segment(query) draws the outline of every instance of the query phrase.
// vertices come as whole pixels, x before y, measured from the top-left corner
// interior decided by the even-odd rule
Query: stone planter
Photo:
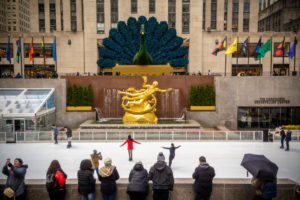
[[[216,106],[190,106],[190,110],[193,111],[215,111],[216,110]]]
[[[69,111],[92,111],[92,106],[67,106],[66,110]]]

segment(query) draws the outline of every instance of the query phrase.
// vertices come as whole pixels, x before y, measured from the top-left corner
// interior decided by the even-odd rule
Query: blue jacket
[[[291,131],[287,132],[285,141],[286,140],[287,141],[291,141],[291,136],[292,132]]]
[[[16,196],[20,196],[20,195],[24,194],[25,190],[25,183],[24,183],[26,171],[27,171],[28,165],[23,165],[19,167],[14,167],[16,166],[11,165],[11,169],[7,169],[9,168],[6,166],[3,167],[2,173],[7,176],[7,179],[6,186],[11,187],[15,192]]]
[[[56,125],[53,129],[54,133],[54,135],[57,135],[59,133],[57,128]]]

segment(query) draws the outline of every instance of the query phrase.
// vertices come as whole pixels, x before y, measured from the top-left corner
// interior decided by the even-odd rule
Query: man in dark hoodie
[[[94,200],[95,188],[95,179],[93,176],[93,171],[91,161],[87,159],[83,159],[85,160],[82,160],[80,165],[80,169],[77,174],[78,180],[78,191],[82,196],[81,200]]]
[[[165,158],[162,152],[160,152],[157,158],[157,162],[152,166],[149,172],[148,179],[153,181],[153,200],[168,200],[169,198],[169,191],[173,191],[174,180],[173,173],[170,167],[166,165]]]
[[[195,199],[196,200],[209,200],[212,190],[212,181],[215,175],[215,172],[213,167],[209,166],[208,162],[207,164],[206,162],[206,158],[203,156],[199,157],[200,165],[196,168],[194,173],[193,174],[193,179],[195,179],[194,185]]]
[[[11,164],[10,159],[7,159],[7,160],[3,168],[2,173],[7,176],[7,178],[6,187],[10,187],[14,192],[16,198],[15,199],[16,200],[25,200],[26,193],[25,188],[25,184],[24,182],[26,173],[28,166],[29,165],[23,165],[23,160],[19,158],[16,158],[13,165]],[[9,198],[5,198],[8,200]],[[14,198],[12,198],[10,199],[14,199]]]

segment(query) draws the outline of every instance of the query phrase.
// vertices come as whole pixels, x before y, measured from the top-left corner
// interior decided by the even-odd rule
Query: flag
[[[217,56],[217,53],[226,49],[226,38],[224,38],[222,42],[219,44],[217,48],[215,48],[215,50],[211,53],[216,56]]]
[[[19,63],[20,51],[21,45],[20,44],[20,40],[18,40],[18,45],[17,50],[16,59],[17,63]]]
[[[276,52],[275,50],[275,55],[278,56],[283,56],[284,55],[285,45],[285,40],[283,40],[277,47]]]
[[[260,56],[259,54],[258,58],[259,59],[265,56],[266,53],[271,50],[271,38],[260,48],[259,52]]]
[[[53,60],[56,61],[56,38],[54,38],[53,45]]]
[[[248,42],[248,37],[244,42],[240,51],[241,55],[245,57],[247,56]]]
[[[33,56],[34,52],[33,45],[33,40],[31,40],[29,51],[29,61],[33,61]]]
[[[225,52],[226,55],[231,54],[235,52],[237,52],[237,39],[234,40],[234,41]]]
[[[42,51],[44,59],[46,60],[46,53],[44,45],[44,41],[42,41]]]
[[[294,43],[293,44],[289,50],[288,55],[291,59],[292,58],[295,56],[297,41],[295,36],[294,41]]]
[[[261,38],[260,38],[257,44],[254,52],[254,56],[255,60],[259,60],[258,57],[260,55],[259,51],[261,47]]]
[[[6,56],[7,62],[8,60],[10,64],[11,63],[10,52],[10,38],[8,38],[6,50]]]

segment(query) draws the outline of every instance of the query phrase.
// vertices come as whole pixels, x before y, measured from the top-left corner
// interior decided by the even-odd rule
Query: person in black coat
[[[141,161],[140,161],[138,162],[137,162],[131,171],[129,177],[129,183],[127,189],[127,193],[129,194],[130,200],[143,200],[147,197],[149,190],[148,177],[148,173],[146,169],[145,170]]]
[[[93,176],[93,171],[91,161],[87,159],[83,159],[85,160],[82,160],[80,165],[80,169],[77,174],[78,182],[78,191],[82,196],[82,200],[94,200],[95,186],[95,180]]]
[[[215,175],[215,172],[213,167],[212,167],[208,165],[210,164],[206,163],[206,159],[203,155],[199,158],[200,164],[195,170],[192,177],[195,179],[194,185],[195,199],[196,200],[209,200],[212,190],[212,181]]]
[[[6,187],[10,187],[14,192],[16,197],[15,200],[25,200],[26,196],[26,191],[25,184],[24,182],[26,173],[28,166],[29,165],[23,165],[23,160],[19,158],[17,158],[14,160],[14,164],[11,164],[10,159],[7,159],[7,160],[2,170],[2,173],[7,176],[7,178]],[[10,198],[8,198],[4,197],[4,199],[9,200]],[[11,199],[15,199],[13,198],[11,198]]]
[[[117,186],[116,181],[117,180],[119,179],[119,175],[117,170],[115,166],[112,165],[112,161],[110,158],[106,158],[104,161],[105,166],[100,169],[99,172],[98,178],[101,183],[101,189],[103,200],[115,200],[117,190]]]
[[[180,145],[176,147],[175,147],[173,143],[171,143],[171,147],[163,147],[161,148],[168,149],[170,151],[169,158],[169,167],[171,167],[172,163],[172,161],[175,157],[175,150],[180,147],[182,146]]]
[[[160,152],[157,158],[157,162],[152,166],[149,172],[148,179],[153,181],[153,200],[168,200],[169,196],[169,191],[173,191],[174,179],[172,169],[168,167],[165,161],[165,158],[162,152]]]
[[[68,145],[67,143],[67,148],[71,148],[72,146],[71,142],[72,140],[72,131],[69,127],[65,127],[64,130],[66,133],[67,139]]]
[[[62,173],[65,179],[67,178],[67,176],[61,168],[61,167],[58,161],[57,160],[53,160],[50,165],[47,172],[46,177],[46,184],[47,190],[49,194],[50,200],[63,200],[65,195],[66,189],[65,183],[64,182],[62,186],[59,185],[57,181],[56,174],[61,173]]]

